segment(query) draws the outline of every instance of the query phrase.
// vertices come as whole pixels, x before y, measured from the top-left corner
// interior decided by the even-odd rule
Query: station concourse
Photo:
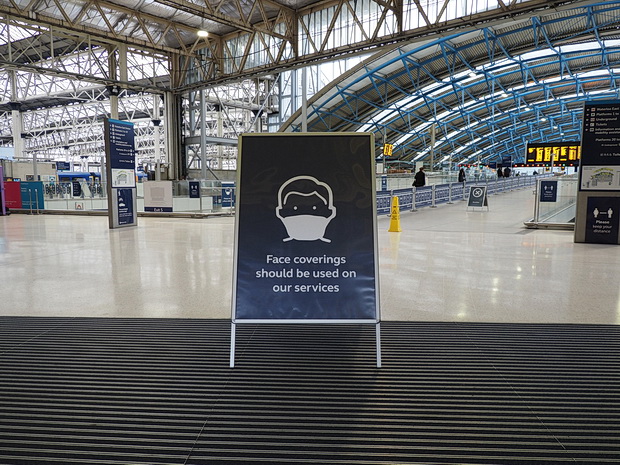
[[[82,463],[137,464],[357,463],[370,464],[400,463],[469,464],[616,463],[619,456],[618,375],[620,295],[615,274],[620,259],[615,246],[574,243],[571,231],[525,229],[522,222],[531,216],[534,196],[530,188],[490,196],[489,211],[466,211],[465,202],[401,213],[402,233],[388,233],[389,216],[378,219],[383,359],[382,369],[374,366],[374,330],[357,325],[240,325],[237,335],[236,368],[228,367],[232,270],[233,218],[141,218],[137,228],[109,231],[105,217],[15,214],[0,218],[2,289],[0,318],[2,379],[0,383],[0,458],[6,464]]]
[[[463,201],[400,212],[400,232],[389,232],[390,217],[377,217],[382,366],[376,367],[375,324],[237,324],[235,366],[229,366],[235,217],[140,216],[137,226],[111,230],[102,211],[113,204],[110,226],[130,223],[145,206],[144,181],[167,183],[158,195],[201,216],[219,211],[218,197],[234,190],[240,135],[284,133],[359,134],[366,136],[382,182],[392,173],[425,169],[430,177],[456,183],[459,168],[471,169],[477,180],[528,164],[540,174],[560,161],[587,169],[593,182],[612,184],[616,153],[605,149],[605,171],[577,154],[586,135],[619,123],[620,0],[264,0],[211,2],[191,0],[0,0],[0,176],[11,188],[13,214],[0,217],[0,465],[202,465],[237,464],[401,465],[405,464],[464,465],[620,464],[620,253],[617,245],[575,243],[572,230],[526,229],[536,200],[530,187],[490,195],[488,210],[469,210]],[[609,220],[617,206],[600,207]]]

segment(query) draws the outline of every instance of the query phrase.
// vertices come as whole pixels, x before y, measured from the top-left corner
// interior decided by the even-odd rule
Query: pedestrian
[[[506,178],[509,178],[511,174],[511,169],[509,167],[505,167],[507,168],[504,168],[503,176]]]
[[[416,187],[421,187],[425,185],[426,183],[426,178],[425,174],[424,169],[423,167],[420,167],[418,172],[415,174],[414,179],[413,186]]]
[[[458,178],[458,182],[460,183],[464,183],[466,180],[466,175],[465,171],[463,167],[461,167],[459,171]]]
[[[500,167],[498,167],[497,170],[497,176],[498,178],[502,178],[503,176],[502,168]]]

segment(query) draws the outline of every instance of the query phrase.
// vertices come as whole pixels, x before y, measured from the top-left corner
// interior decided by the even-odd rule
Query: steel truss
[[[310,104],[308,128],[312,131],[374,131],[379,145],[391,143],[398,158],[406,160],[424,160],[434,167],[450,161],[467,163],[512,157],[515,163],[523,160],[526,143],[562,140],[580,140],[582,107],[584,100],[618,98],[620,72],[618,30],[620,26],[620,2],[615,1],[564,12],[554,12],[514,24],[482,29],[475,33],[460,33],[425,44],[400,45],[370,58],[353,70],[339,82],[318,94]],[[300,112],[290,122],[288,130],[300,131]]]
[[[110,96],[121,92],[120,105],[128,105],[132,95],[165,94],[168,102],[174,98],[180,111],[161,109],[160,116],[150,115],[151,119],[163,120],[168,127],[177,126],[188,143],[179,159],[168,160],[178,164],[195,163],[197,154],[203,159],[210,152],[227,161],[233,151],[226,146],[204,147],[204,136],[234,138],[239,132],[269,127],[271,131],[283,119],[277,97],[286,94],[280,74],[293,67],[369,52],[378,47],[410,41],[425,41],[456,30],[472,31],[483,25],[522,18],[544,8],[565,8],[573,4],[589,4],[593,1],[496,0],[415,0],[408,2],[393,0],[325,0],[291,8],[270,0],[213,3],[196,0],[106,0],[0,0],[0,65],[5,72],[0,75],[0,116],[14,120],[0,122],[0,140],[6,143],[15,131],[15,107],[22,113],[24,134],[39,135],[25,138],[23,150],[44,150],[42,142],[47,140],[55,151],[61,141],[88,141],[89,153],[97,151],[100,140],[91,141],[98,128],[89,135],[84,122],[95,116],[80,116],[80,113],[97,112],[100,118],[111,113]],[[60,117],[72,122],[68,116],[51,110],[47,117],[30,118],[27,113],[61,105],[78,114],[72,121],[84,134],[72,134],[68,124],[54,122],[49,118]],[[143,102],[135,117],[147,121],[153,104]],[[293,91],[289,96],[290,109],[299,108],[299,94]],[[197,121],[200,121],[200,150],[196,150]],[[120,108],[125,119],[132,115],[132,108]],[[202,89],[204,102],[196,105],[196,96]],[[198,29],[209,30],[207,37],[195,35]],[[170,146],[169,156],[177,157],[176,149]],[[376,80],[377,88],[388,85]],[[442,103],[435,99],[430,105]]]

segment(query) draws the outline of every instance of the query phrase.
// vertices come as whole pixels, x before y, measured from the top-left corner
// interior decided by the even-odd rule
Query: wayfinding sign
[[[137,197],[135,191],[136,184],[135,179],[135,139],[133,123],[106,118],[104,121],[106,164],[109,223],[110,229],[137,225]]]
[[[379,308],[374,163],[374,141],[371,133],[338,133],[334,134],[250,134],[241,136],[239,146],[236,215],[236,231],[232,309],[233,337],[231,355],[231,367],[234,363],[234,323],[253,322],[340,323],[345,322],[377,324],[377,349],[380,317]]]
[[[617,211],[620,200],[620,101],[598,101],[586,102],[584,106],[582,138],[582,152],[575,222],[575,242],[583,242],[613,244],[620,244]]]

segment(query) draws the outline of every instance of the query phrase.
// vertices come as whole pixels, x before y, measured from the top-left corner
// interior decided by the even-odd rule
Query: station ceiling
[[[508,156],[515,163],[524,162],[525,146],[528,142],[580,141],[583,102],[594,100],[615,100],[620,98],[620,1],[608,1],[600,3],[539,12],[527,18],[499,23],[430,40],[399,44],[378,52],[310,100],[308,110],[308,131],[374,131],[378,150],[383,143],[394,144],[392,159],[431,162],[435,167],[447,162],[468,163],[500,161]],[[301,113],[297,112],[282,131],[301,131]]]
[[[620,1],[571,0],[317,0],[0,0],[0,28],[5,25],[0,43],[0,70],[16,70],[46,74],[105,87],[118,81],[131,92],[185,92],[272,74],[288,69],[362,53],[379,52],[310,99],[308,131],[372,131],[376,134],[377,149],[386,142],[394,145],[395,159],[432,161],[435,166],[447,160],[466,163],[511,157],[516,162],[523,158],[524,143],[579,139],[582,107],[584,100],[618,98]],[[171,64],[167,74],[126,81],[98,65],[97,47],[108,48],[108,59],[117,47],[128,47],[155,61]],[[21,97],[22,109],[58,105],[58,91]],[[63,57],[77,56],[82,49],[89,68],[69,69]],[[301,115],[294,115],[281,130],[299,131]],[[447,12],[461,9],[468,14],[447,17]],[[21,36],[9,36],[17,30],[25,31]],[[8,105],[13,101],[7,97],[0,104]]]

